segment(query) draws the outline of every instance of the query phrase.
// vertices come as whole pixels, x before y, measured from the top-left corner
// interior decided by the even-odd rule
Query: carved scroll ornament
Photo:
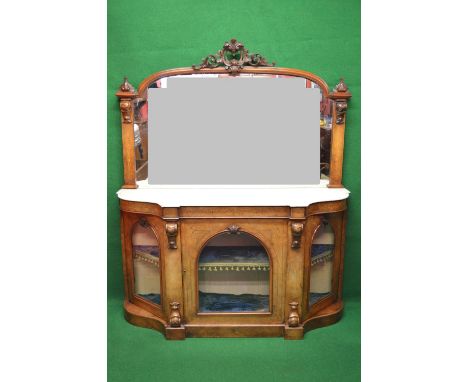
[[[169,244],[169,249],[177,249],[176,239],[178,231],[178,227],[177,223],[167,223],[165,227],[166,231],[166,234],[168,238]]]
[[[249,56],[247,48],[245,49],[244,44],[233,38],[229,42],[225,42],[223,48],[213,55],[209,55],[202,60],[201,64],[197,65],[192,65],[193,69],[198,70],[205,68],[214,68],[223,66],[229,73],[236,74],[246,66],[251,66],[255,67],[262,66],[268,66],[270,67],[275,65],[275,63],[268,63],[264,57],[257,53],[251,54]]]
[[[292,223],[291,226],[292,237],[293,239],[291,244],[291,248],[300,248],[301,242],[301,238],[304,226],[303,223]]]

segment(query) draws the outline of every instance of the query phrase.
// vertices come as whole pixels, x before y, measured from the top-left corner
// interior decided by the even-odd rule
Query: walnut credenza
[[[135,325],[159,330],[169,339],[192,337],[283,336],[288,339],[301,339],[305,331],[334,323],[340,318],[343,310],[342,294],[346,209],[349,192],[342,185],[345,132],[348,104],[352,94],[342,78],[331,92],[326,82],[317,75],[300,69],[276,67],[260,54],[251,54],[237,39],[230,39],[218,52],[203,59],[201,64],[190,67],[162,70],[146,77],[136,90],[126,77],[117,92],[121,116],[123,172],[123,185],[119,191],[125,289],[125,318]],[[282,79],[300,79],[304,88],[320,92],[320,120],[313,121],[319,128],[320,154],[312,168],[320,170],[320,184],[297,185],[281,186],[281,171],[274,166],[278,180],[273,186],[220,186],[213,180],[201,186],[184,180],[175,183],[183,186],[167,185],[163,182],[148,183],[148,173],[151,166],[149,138],[150,126],[148,93],[154,89],[170,89],[169,78],[221,78],[230,77],[229,81],[247,77]],[[178,151],[176,142],[166,142],[173,147],[173,153],[162,160],[169,169],[172,156],[184,156],[184,150]],[[224,147],[236,130],[226,129],[227,135],[220,134],[219,147]],[[292,155],[283,171],[283,175],[302,162]],[[291,136],[282,143],[289,147],[299,140],[310,141],[300,136]],[[229,118],[239,118],[239,123],[245,123],[241,112],[226,112]],[[205,108],[200,109],[211,123],[208,99]],[[258,145],[264,145],[269,140],[266,133]],[[236,155],[243,155],[241,146]],[[274,155],[283,155],[281,149]],[[229,166],[236,161],[228,159]],[[223,163],[222,158],[212,158]],[[187,163],[193,156],[184,159]]]
[[[132,324],[161,331],[169,339],[182,339],[186,337],[234,337],[283,336],[288,339],[301,339],[305,331],[335,323],[341,316],[343,308],[342,295],[342,283],[347,191],[343,189],[325,189],[326,192],[340,193],[344,199],[316,202],[304,207],[275,206],[271,207],[251,206],[215,207],[162,207],[156,203],[122,200],[122,193],[128,194],[137,190],[120,190],[121,228],[125,282],[125,317]],[[201,267],[199,257],[208,241],[220,235],[231,235],[234,240],[238,234],[249,235],[258,241],[268,255],[266,276],[268,281],[268,303],[261,312],[202,312],[199,305],[199,281],[200,269],[218,271],[228,269],[230,262],[216,268],[205,262]],[[135,282],[136,259],[134,243],[135,227],[152,231],[158,246],[159,288],[160,297],[156,303],[137,293]],[[315,279],[311,275],[315,258],[312,254],[314,246],[321,248],[327,244],[314,244],[314,238],[325,223],[333,236],[333,246],[328,258],[322,263],[328,263],[329,287],[326,293],[314,293],[320,298],[312,297],[311,287]],[[318,274],[317,278],[324,278]]]

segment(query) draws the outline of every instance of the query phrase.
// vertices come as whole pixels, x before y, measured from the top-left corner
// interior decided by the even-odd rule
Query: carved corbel
[[[172,249],[177,249],[176,239],[178,231],[178,227],[177,223],[167,223],[165,226],[166,233],[169,243],[169,248]]]
[[[123,100],[121,101],[120,102],[120,108],[122,119],[124,123],[130,123],[131,121],[131,102],[128,100]]]
[[[296,302],[291,302],[289,303],[290,307],[290,312],[288,318],[288,326],[291,327],[297,327],[299,326],[300,318],[299,320],[298,305],[300,305]]]
[[[171,311],[169,317],[169,323],[171,327],[180,327],[181,325],[180,302],[172,302],[170,303]]]
[[[343,124],[345,119],[347,108],[347,101],[345,100],[337,100],[336,103],[336,123],[339,124]]]
[[[304,226],[304,224],[302,223],[292,223],[291,226],[292,237],[293,239],[291,244],[291,248],[300,248],[301,242],[301,238]]]

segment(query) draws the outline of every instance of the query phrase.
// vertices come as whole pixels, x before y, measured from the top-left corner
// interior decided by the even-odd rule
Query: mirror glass
[[[134,135],[136,166],[136,175],[137,181],[145,180],[148,176],[148,105],[147,100],[140,98],[134,99]]]
[[[145,220],[142,220],[135,225],[132,236],[133,256],[134,286],[135,294],[154,304],[161,305],[160,278],[160,250],[157,238],[150,226]]]
[[[322,299],[330,295],[332,291],[333,261],[335,239],[333,230],[326,218],[323,218],[322,222],[316,231],[312,243],[310,255],[310,276],[309,299],[309,308]]]
[[[243,232],[237,233],[222,233],[209,240],[203,248],[200,255],[198,264],[199,312],[205,313],[240,312],[269,312],[270,276],[270,261],[265,249],[258,240],[251,235]]]
[[[241,73],[239,76],[233,77],[227,74],[204,74],[182,75],[167,77],[163,77],[151,83],[147,88],[168,88],[168,78],[215,78],[230,77],[234,79],[247,77],[284,78],[299,79],[303,80],[305,88],[318,88],[320,92],[320,179],[329,179],[330,154],[331,140],[332,118],[331,100],[324,98],[320,86],[315,82],[299,77],[283,75],[253,74]],[[148,114],[147,91],[145,91],[141,98],[135,99],[135,122],[134,126],[135,140],[136,169],[137,181],[147,181],[148,175]],[[207,105],[210,104],[208,98]]]

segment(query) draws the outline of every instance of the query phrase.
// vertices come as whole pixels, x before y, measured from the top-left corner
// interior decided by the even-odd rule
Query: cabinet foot
[[[174,327],[166,326],[165,331],[166,340],[167,339],[172,340],[184,340],[186,337],[185,328],[184,326],[178,327]]]
[[[304,335],[304,328],[301,326],[295,327],[291,327],[286,325],[284,328],[284,339],[291,340],[298,340],[303,339]]]

